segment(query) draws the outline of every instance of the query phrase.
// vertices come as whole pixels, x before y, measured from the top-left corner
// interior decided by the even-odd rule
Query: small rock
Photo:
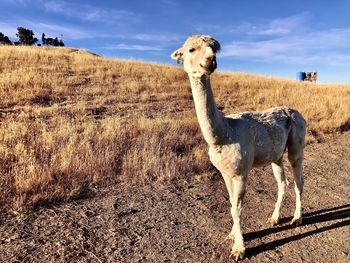
[[[179,222],[176,220],[172,220],[170,223],[173,225],[179,225]]]
[[[7,242],[7,243],[17,239],[19,238],[19,236],[17,233],[15,234],[10,237],[6,239],[5,238],[5,242]]]

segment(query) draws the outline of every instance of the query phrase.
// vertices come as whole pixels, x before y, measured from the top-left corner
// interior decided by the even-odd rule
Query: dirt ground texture
[[[120,184],[112,185],[106,188],[94,190],[95,196],[51,207],[43,207],[29,213],[18,215],[0,215],[0,262],[231,262],[229,258],[231,243],[223,240],[231,228],[232,221],[229,211],[230,206],[224,182],[218,173],[193,176],[189,181],[181,180],[137,187]],[[322,143],[311,144],[306,147],[304,164],[305,186],[303,198],[303,224],[298,227],[290,226],[289,222],[294,211],[295,201],[294,188],[289,165],[285,163],[287,176],[290,183],[281,212],[282,218],[281,223],[273,228],[265,223],[272,212],[277,194],[277,185],[269,166],[253,170],[249,176],[242,217],[242,225],[247,251],[243,262],[350,262],[350,132],[328,135]]]

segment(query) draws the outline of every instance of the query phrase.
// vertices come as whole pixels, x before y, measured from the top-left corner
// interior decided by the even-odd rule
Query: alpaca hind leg
[[[267,220],[267,223],[273,226],[277,224],[278,224],[280,216],[280,209],[284,198],[286,186],[288,183],[285,177],[284,169],[283,165],[283,161],[281,158],[280,160],[276,162],[271,164],[272,166],[273,173],[278,185],[278,195],[274,210],[271,217]]]
[[[306,130],[306,123],[302,116],[298,112],[294,112],[294,124],[288,138],[288,143],[287,141],[288,149],[288,158],[292,167],[292,172],[294,177],[296,200],[296,207],[294,215],[291,224],[301,225],[302,221],[302,212],[301,199],[303,191],[304,181],[302,166],[304,155],[305,138]]]
[[[302,222],[302,210],[301,199],[303,191],[304,181],[302,170],[302,164],[303,158],[300,158],[294,162],[291,162],[294,178],[295,187],[296,201],[296,207],[295,211],[291,224],[295,224],[297,226],[301,224]]]
[[[233,244],[230,257],[237,261],[241,258],[241,260],[244,256],[245,250],[243,237],[240,224],[242,205],[243,200],[245,192],[246,184],[246,178],[241,175],[239,176],[234,176],[232,179],[233,190],[233,194],[231,200],[231,213],[233,220],[233,226],[234,244]]]

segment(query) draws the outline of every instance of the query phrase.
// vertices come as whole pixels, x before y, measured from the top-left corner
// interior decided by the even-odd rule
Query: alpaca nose
[[[215,60],[215,54],[212,49],[211,47],[206,47],[204,53],[202,57],[201,63],[204,67],[208,68],[212,67],[212,65]]]
[[[207,56],[203,57],[203,62],[206,63],[210,63],[212,61],[214,61],[212,60],[216,57],[212,56]]]
[[[205,50],[204,54],[203,59],[208,60],[212,60],[215,56],[215,55],[211,47],[206,47]]]
[[[207,70],[211,72],[216,68],[216,62],[215,54],[212,49],[211,47],[206,47],[203,55],[201,61],[200,65]]]

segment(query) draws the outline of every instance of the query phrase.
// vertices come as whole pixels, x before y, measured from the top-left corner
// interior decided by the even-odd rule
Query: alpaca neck
[[[217,108],[213,95],[210,82],[210,77],[206,75],[200,76],[193,75],[189,75],[196,113],[202,133],[203,133],[204,138],[209,145],[215,145],[223,143],[226,139],[225,126],[225,122],[223,117],[221,113]]]

